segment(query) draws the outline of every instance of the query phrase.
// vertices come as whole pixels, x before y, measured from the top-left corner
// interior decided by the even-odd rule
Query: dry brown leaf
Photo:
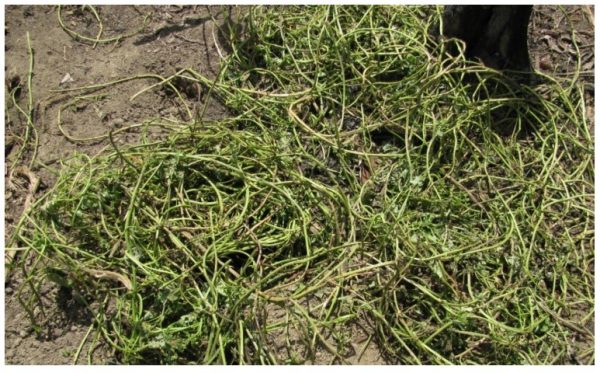
[[[125,275],[112,271],[102,270],[86,269],[85,271],[89,274],[98,279],[107,279],[120,282],[127,290],[131,291],[133,288],[131,281]]]

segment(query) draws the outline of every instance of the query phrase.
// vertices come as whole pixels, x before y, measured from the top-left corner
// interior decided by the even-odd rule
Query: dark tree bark
[[[527,42],[527,31],[532,5],[471,5],[467,6],[455,5],[444,7],[442,34],[447,37],[453,37],[463,40],[466,45],[466,57],[471,59],[479,58],[486,66],[501,70],[515,70],[525,72],[531,71]]]

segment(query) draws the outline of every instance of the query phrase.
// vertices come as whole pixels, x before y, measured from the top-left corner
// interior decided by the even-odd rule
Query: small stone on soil
[[[112,126],[119,128],[124,124],[124,119],[120,118],[115,118],[117,119],[112,120],[111,125],[112,123]]]

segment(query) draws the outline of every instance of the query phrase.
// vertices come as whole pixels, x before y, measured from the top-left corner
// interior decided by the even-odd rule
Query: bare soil
[[[29,171],[40,181],[33,197],[41,195],[53,185],[55,177],[49,169],[58,168],[61,161],[78,151],[94,156],[109,144],[106,138],[78,142],[68,138],[87,138],[105,135],[108,131],[160,117],[184,121],[189,119],[174,96],[161,89],[152,89],[130,100],[133,95],[158,81],[151,79],[137,79],[115,85],[104,100],[82,103],[62,112],[63,133],[57,125],[58,110],[78,92],[55,92],[60,89],[86,86],[144,74],[156,74],[166,78],[182,68],[191,68],[210,78],[217,75],[221,53],[226,53],[225,44],[216,29],[227,19],[227,7],[183,6],[100,6],[95,8],[102,21],[104,38],[130,34],[145,25],[140,32],[115,42],[97,44],[79,41],[60,27],[56,6],[5,6],[5,157],[5,238],[8,242],[11,232],[22,213],[33,181],[23,173],[14,171],[28,164],[34,154],[30,148],[18,157],[27,122],[10,101],[9,89],[18,81],[26,83],[29,69],[29,58],[26,34],[30,35],[35,60],[32,91],[35,110],[34,122],[39,138],[36,161]],[[23,278],[18,271],[11,271],[5,279],[5,364],[70,364],[93,319],[93,315],[77,307],[70,297],[51,285],[42,290],[42,297],[48,322],[38,334],[33,331],[26,313],[19,303],[16,295]],[[573,24],[581,58],[581,79],[586,82],[586,98],[590,123],[593,129],[594,99],[594,33],[593,6],[568,6],[565,14],[555,6],[535,6],[531,21],[529,48],[534,68],[550,75],[571,76],[575,68],[577,52],[573,44],[569,24]],[[385,364],[385,360],[373,344],[368,344],[368,329],[358,328],[348,332],[350,340],[348,362],[355,364]],[[92,12],[75,6],[62,7],[62,18],[65,26],[93,39],[100,29]],[[224,108],[192,87],[184,94],[187,105],[197,113],[209,99],[207,118],[219,118],[229,115]],[[116,362],[110,348],[100,343],[89,358],[84,352],[76,363],[110,364]],[[116,143],[134,143],[140,140],[140,131],[134,129],[115,136]],[[277,348],[279,336],[273,336],[274,351],[283,359],[292,362],[295,354],[302,355],[303,351],[284,351]],[[27,107],[28,93],[24,86],[16,102],[23,107]],[[315,357],[315,363],[328,363],[327,355]],[[94,339],[93,332],[82,351]],[[162,132],[154,132],[150,136],[161,137]],[[271,317],[277,318],[277,310],[273,310]]]

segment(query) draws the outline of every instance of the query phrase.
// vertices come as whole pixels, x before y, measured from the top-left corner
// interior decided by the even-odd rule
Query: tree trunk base
[[[527,29],[532,9],[531,5],[508,6],[504,5],[476,5],[464,6],[456,5],[444,7],[442,34],[447,37],[453,37],[463,40],[466,45],[466,57],[470,59],[480,59],[486,66],[500,70],[513,70],[523,72],[531,72],[527,41]]]

